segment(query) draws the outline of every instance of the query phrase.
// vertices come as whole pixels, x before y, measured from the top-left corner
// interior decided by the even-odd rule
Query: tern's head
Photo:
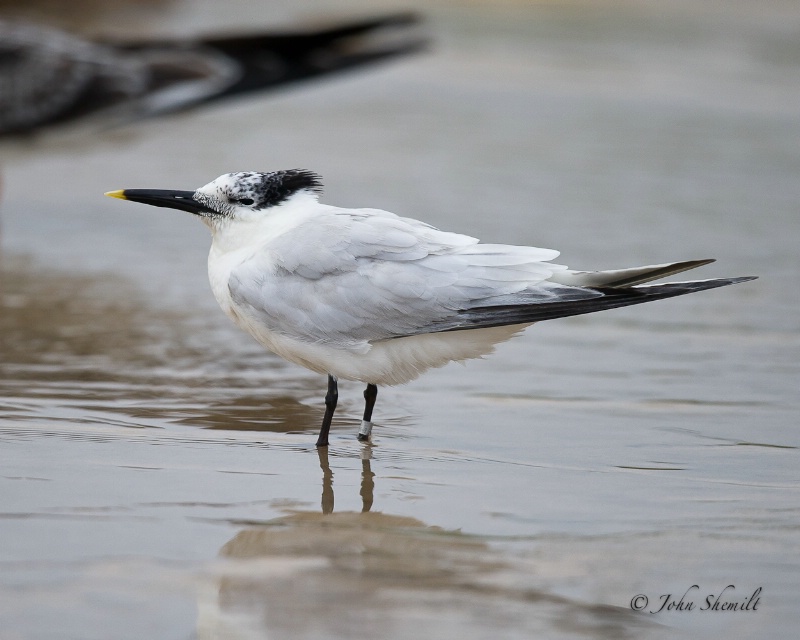
[[[195,191],[183,191],[140,189],[132,189],[108,192],[109,196],[157,206],[188,211],[202,217],[209,226],[216,227],[229,221],[244,221],[261,219],[267,210],[285,203],[294,197],[303,195],[317,197],[322,186],[320,177],[316,173],[299,169],[266,173],[250,172],[238,172],[225,174]]]

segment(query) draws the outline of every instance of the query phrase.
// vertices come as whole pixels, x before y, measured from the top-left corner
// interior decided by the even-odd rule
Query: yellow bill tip
[[[106,196],[119,199],[126,200],[127,200],[124,190],[117,190],[113,191],[110,191],[105,193]]]

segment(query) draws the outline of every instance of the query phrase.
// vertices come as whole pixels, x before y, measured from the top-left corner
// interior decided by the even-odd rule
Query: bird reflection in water
[[[371,469],[372,445],[367,443],[363,445],[361,452],[361,460],[362,468],[360,494],[362,501],[362,514],[370,511],[374,501],[375,474]],[[333,473],[330,467],[327,448],[317,448],[322,476],[322,494],[321,505],[323,514],[331,514],[334,510]]]
[[[252,638],[275,637],[308,638],[418,638],[421,626],[438,638],[445,629],[447,637],[469,638],[509,636],[530,637],[553,637],[563,624],[587,637],[601,638],[642,637],[642,618],[623,608],[600,605],[548,592],[536,568],[541,556],[509,555],[492,548],[482,536],[441,529],[410,517],[372,511],[375,487],[371,445],[363,445],[361,452],[361,511],[334,512],[334,477],[326,446],[317,449],[322,477],[321,510],[294,511],[274,520],[240,530],[219,552],[222,560],[212,578],[198,590],[198,638]],[[571,560],[565,567],[576,570]]]

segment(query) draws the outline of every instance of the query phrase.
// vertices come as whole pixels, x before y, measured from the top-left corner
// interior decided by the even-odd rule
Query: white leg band
[[[369,437],[372,431],[373,423],[369,421],[362,420],[361,425],[359,432],[359,436],[361,439],[365,439]]]

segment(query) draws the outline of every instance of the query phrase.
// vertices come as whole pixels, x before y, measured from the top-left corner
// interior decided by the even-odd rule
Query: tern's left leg
[[[328,437],[333,415],[337,405],[338,399],[338,389],[337,380],[333,375],[328,375],[328,390],[325,399],[326,408],[319,435],[316,445],[317,447],[328,446]]]
[[[361,426],[358,435],[358,440],[363,441],[368,440],[373,426],[371,420],[372,413],[377,396],[377,386],[373,384],[368,384],[364,392],[365,404],[365,409]]]

